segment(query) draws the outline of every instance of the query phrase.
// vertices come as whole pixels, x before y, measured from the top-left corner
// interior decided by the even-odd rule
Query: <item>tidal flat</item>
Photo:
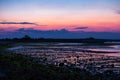
[[[92,73],[92,74],[101,73],[102,73],[108,70],[111,70],[116,73],[120,73],[120,45],[115,44],[109,45],[93,45],[91,44],[86,46],[86,44],[82,43],[50,43],[46,42],[48,43],[23,43],[15,45],[7,50],[14,52],[16,54],[28,55],[34,58],[36,62],[38,62],[40,64],[46,65],[50,64],[54,65],[58,67],[62,64],[63,64],[63,66],[75,67],[76,68],[84,69]]]

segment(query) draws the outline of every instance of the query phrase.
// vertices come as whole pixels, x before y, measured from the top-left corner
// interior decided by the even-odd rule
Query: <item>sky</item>
[[[70,31],[77,31],[96,32],[120,32],[120,0],[0,0],[0,30],[4,29],[10,31],[20,28],[33,28],[39,30],[55,30],[66,29]]]

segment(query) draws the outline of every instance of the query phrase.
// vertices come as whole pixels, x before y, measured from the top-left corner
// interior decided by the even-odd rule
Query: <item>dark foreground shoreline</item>
[[[119,76],[120,74],[117,74],[111,71],[106,71],[103,73],[98,73],[94,75],[93,75],[89,72],[88,71],[77,68],[64,66],[57,67],[53,65],[46,65],[38,64],[38,63],[34,61],[34,59],[29,56],[26,56],[18,54],[0,54],[0,80],[119,80],[120,76]]]

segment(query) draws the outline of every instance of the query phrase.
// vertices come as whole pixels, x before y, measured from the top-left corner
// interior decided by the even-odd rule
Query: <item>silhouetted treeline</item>
[[[96,39],[92,37],[88,38],[80,39],[82,38],[78,39],[61,39],[47,38],[32,38],[27,35],[26,35],[22,38],[15,38],[11,39],[7,38],[5,39],[1,39],[0,41],[9,42],[59,42],[72,43],[102,43],[116,41],[116,42],[120,41],[120,40],[104,39]]]

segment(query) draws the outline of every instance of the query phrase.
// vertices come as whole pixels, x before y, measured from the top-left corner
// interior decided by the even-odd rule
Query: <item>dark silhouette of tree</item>
[[[30,39],[32,38],[28,35],[26,35],[22,38],[25,39]]]
[[[25,35],[23,38],[22,37],[20,41],[27,42],[31,42],[33,40],[29,35]]]

